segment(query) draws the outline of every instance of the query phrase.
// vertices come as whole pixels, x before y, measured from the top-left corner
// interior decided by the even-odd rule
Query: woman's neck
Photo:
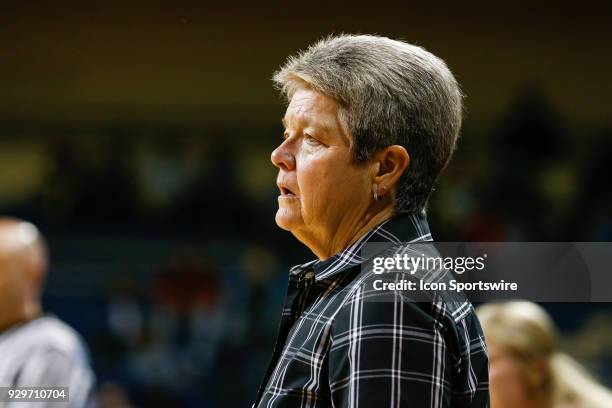
[[[309,242],[301,241],[306,244],[319,259],[324,260],[329,258],[345,249],[357,241],[364,235],[382,222],[391,218],[394,213],[393,207],[388,207],[374,214],[368,214],[352,223],[345,223],[337,228],[333,234],[326,233],[327,237],[323,236],[317,239],[314,239]]]

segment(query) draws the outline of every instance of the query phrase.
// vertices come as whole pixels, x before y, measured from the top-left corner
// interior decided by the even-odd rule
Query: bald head
[[[41,312],[40,300],[42,285],[46,271],[47,260],[46,247],[43,239],[38,230],[34,225],[18,219],[5,217],[0,217],[0,330],[5,327],[19,322],[31,319]]]

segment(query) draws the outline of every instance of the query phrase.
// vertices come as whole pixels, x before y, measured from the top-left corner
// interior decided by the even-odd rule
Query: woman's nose
[[[285,142],[284,142],[274,150],[271,155],[271,161],[274,165],[280,169],[289,170],[293,169],[295,166],[295,159],[293,155],[287,147]]]

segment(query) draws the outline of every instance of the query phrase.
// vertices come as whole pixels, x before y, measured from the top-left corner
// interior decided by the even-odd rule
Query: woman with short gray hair
[[[280,190],[276,222],[311,250],[317,259],[290,269],[289,287],[275,351],[256,401],[256,407],[389,407],[438,407],[457,406],[484,407],[488,405],[487,360],[482,332],[468,299],[450,303],[434,297],[431,302],[415,302],[402,294],[378,290],[373,283],[376,277],[362,249],[375,241],[396,252],[414,243],[432,241],[424,210],[435,181],[452,156],[461,124],[462,96],[458,84],[444,62],[423,48],[383,37],[363,35],[342,35],[325,38],[287,61],[273,78],[288,102],[282,142],[270,157],[278,171],[277,184]]]

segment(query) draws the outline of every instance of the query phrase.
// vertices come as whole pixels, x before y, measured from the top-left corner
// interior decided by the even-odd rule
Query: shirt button
[[[304,277],[309,280],[313,278],[315,274],[314,273],[313,271],[310,271],[306,273]]]

